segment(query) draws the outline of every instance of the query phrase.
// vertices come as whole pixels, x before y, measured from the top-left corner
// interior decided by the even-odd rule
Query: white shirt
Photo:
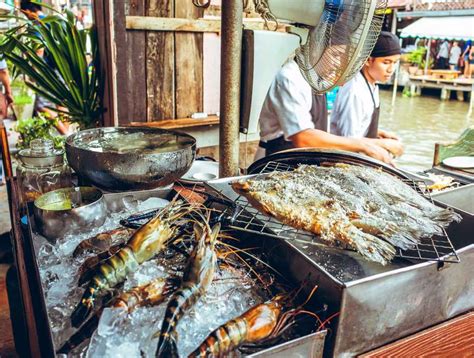
[[[454,45],[451,49],[450,53],[449,62],[451,64],[457,64],[460,56],[461,54],[461,48],[458,46],[454,47]]]
[[[438,55],[439,57],[448,58],[449,56],[448,52],[449,50],[449,45],[447,41],[445,41],[441,44]]]
[[[314,128],[314,125],[310,111],[312,107],[312,90],[310,86],[306,81],[300,71],[298,66],[293,59],[283,66],[276,76],[269,89],[261,111],[259,120],[260,124],[260,136],[263,141],[268,141],[284,135],[285,139],[297,133],[307,129]]]
[[[374,105],[372,99],[369,89],[363,75],[359,72],[355,77],[341,87],[337,93],[330,119],[330,123],[331,133],[341,136],[361,138],[366,136],[371,122],[374,109]],[[371,85],[370,84],[377,108],[380,104],[378,85]]]
[[[3,60],[0,60],[0,70],[8,69],[7,68],[7,64],[5,59],[1,59]]]

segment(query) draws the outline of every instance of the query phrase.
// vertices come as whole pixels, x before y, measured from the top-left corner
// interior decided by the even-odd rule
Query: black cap
[[[383,57],[401,54],[401,49],[398,37],[390,32],[382,31],[379,36],[370,56],[373,57]]]

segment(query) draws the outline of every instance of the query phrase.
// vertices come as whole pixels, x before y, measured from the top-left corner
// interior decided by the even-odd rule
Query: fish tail
[[[358,238],[354,238],[354,243],[356,247],[356,250],[369,260],[381,263],[383,265],[385,265],[393,259],[395,255],[396,251],[394,247],[389,243],[375,236],[365,233],[361,233]]]
[[[444,227],[448,226],[451,222],[456,221],[454,222],[459,222],[462,220],[462,216],[459,214],[450,209],[441,209],[443,210],[436,211],[430,218],[435,221],[439,225]]]

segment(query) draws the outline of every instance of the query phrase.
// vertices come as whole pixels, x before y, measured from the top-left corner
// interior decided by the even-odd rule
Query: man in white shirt
[[[260,115],[260,147],[264,148],[267,155],[286,149],[293,148],[311,147],[337,149],[362,153],[387,163],[391,163],[392,157],[389,152],[399,151],[398,141],[391,139],[359,138],[351,138],[334,135],[327,132],[327,111],[325,105],[325,96],[315,94],[301,73],[295,61],[291,60],[283,66],[270,87]]]
[[[346,137],[361,138],[365,137],[372,138],[382,138],[395,140],[392,147],[387,149],[395,156],[401,155],[403,149],[396,136],[378,128],[380,107],[379,89],[376,82],[385,82],[390,79],[400,58],[401,49],[398,38],[390,32],[382,32],[369,58],[359,73],[352,79],[340,88],[336,98],[331,116],[331,133]]]
[[[447,40],[444,40],[440,47],[437,57],[438,62],[438,66],[436,66],[440,69],[445,69],[447,68],[449,53],[449,44]]]
[[[450,70],[456,70],[458,65],[458,62],[462,52],[461,48],[459,46],[457,41],[454,41],[452,46],[450,50],[449,61]]]

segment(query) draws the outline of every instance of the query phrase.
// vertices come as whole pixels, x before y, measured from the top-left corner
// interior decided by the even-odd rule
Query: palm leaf
[[[98,62],[98,49],[95,28],[90,31],[76,29],[74,15],[69,10],[62,14],[56,13],[37,21],[28,21],[14,29],[5,32],[5,38],[0,44],[0,52],[5,53],[5,58],[9,59],[20,72],[28,76],[34,82],[26,82],[30,88],[56,105],[65,107],[68,111],[54,110],[69,116],[71,120],[83,127],[87,127],[94,124],[103,112],[101,100],[102,96],[102,82],[103,74]],[[90,37],[93,62],[93,69],[91,74],[88,73],[88,66],[86,58],[86,43]],[[47,57],[47,61],[36,53],[39,48],[44,48]]]

